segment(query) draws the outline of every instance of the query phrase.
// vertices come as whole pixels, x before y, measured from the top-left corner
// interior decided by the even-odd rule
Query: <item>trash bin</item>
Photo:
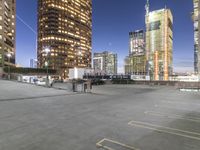
[[[89,84],[85,83],[84,84],[84,91],[86,94],[87,90],[87,85]]]
[[[91,81],[88,81],[84,83],[84,92],[86,93],[90,93],[92,89],[92,86]]]
[[[77,92],[77,86],[76,82],[72,82],[72,88],[73,92]]]
[[[84,92],[84,88],[83,90],[84,86],[83,88],[83,83],[73,82],[72,83],[72,88],[73,92]]]

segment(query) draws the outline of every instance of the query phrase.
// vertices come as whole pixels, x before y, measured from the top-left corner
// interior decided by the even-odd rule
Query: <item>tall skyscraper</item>
[[[125,60],[125,74],[140,75],[146,75],[146,63],[145,46],[145,32],[142,30],[137,30],[137,31],[129,33],[129,55]]]
[[[93,65],[94,69],[96,72],[100,72],[104,74],[110,75],[117,74],[117,54],[110,52],[106,51],[102,53],[94,53],[93,61]]]
[[[91,52],[92,18],[92,0],[38,0],[38,55],[39,67],[43,68],[48,65],[49,68],[56,69],[59,71],[62,78],[67,78],[69,68],[75,68],[73,67],[83,68],[87,68],[91,67]]]
[[[1,0],[0,3],[0,71],[1,73],[3,69],[1,68],[8,66],[15,66],[15,45],[16,39],[15,41],[16,19],[16,1],[14,0]]]
[[[194,8],[193,16],[194,26],[194,69],[195,73],[200,73],[200,40],[199,42],[200,38],[200,17],[199,19],[200,15],[199,17],[200,9],[200,1],[198,0],[193,0]]]
[[[163,9],[153,11],[149,12],[149,3],[147,3],[146,8],[146,49],[147,67],[149,75],[152,80],[169,80],[169,76],[172,74],[173,70],[172,64],[173,58],[173,18],[172,14],[170,10],[165,8]]]

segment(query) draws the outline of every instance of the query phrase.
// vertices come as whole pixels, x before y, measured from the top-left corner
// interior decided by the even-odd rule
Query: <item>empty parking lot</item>
[[[136,149],[145,150],[199,150],[200,144],[200,93],[196,92],[181,92],[172,87],[156,86],[128,85],[106,85],[93,88],[93,93],[89,94],[76,94],[61,90],[47,88],[7,81],[0,81],[0,150],[92,150],[105,149],[112,150],[132,150]]]

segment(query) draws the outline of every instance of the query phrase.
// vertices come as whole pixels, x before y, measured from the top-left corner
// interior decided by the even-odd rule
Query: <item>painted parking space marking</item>
[[[160,133],[165,133],[169,134],[183,137],[191,139],[200,141],[200,133],[187,131],[186,130],[182,130],[174,128],[172,128],[164,126],[148,123],[147,122],[135,121],[133,120],[128,123],[129,126],[142,128],[151,130],[156,131]]]
[[[116,141],[105,138],[103,139],[97,143],[96,144],[97,148],[107,150],[141,150],[134,147],[121,143]]]
[[[185,111],[192,111],[190,112],[195,111],[190,109],[189,109],[181,107],[182,108],[178,107],[174,107],[162,106],[156,104],[155,107],[158,108],[171,109]]]
[[[171,101],[166,101],[164,100],[160,102],[172,104],[186,105],[191,105],[200,106],[200,104],[198,103],[193,103],[183,102]]]
[[[185,117],[181,115],[173,114],[159,112],[151,111],[147,111],[143,113],[154,116],[158,116],[167,118],[176,119],[185,120],[189,121],[196,122],[200,123],[200,118],[192,117]]]

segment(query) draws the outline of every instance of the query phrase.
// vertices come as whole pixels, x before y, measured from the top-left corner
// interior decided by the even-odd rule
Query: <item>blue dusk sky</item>
[[[118,54],[118,64],[119,72],[123,72],[124,58],[128,55],[129,43],[129,32],[140,29],[145,29],[145,11],[144,6],[147,0],[93,0],[93,42],[92,46],[93,52],[99,52],[107,50],[114,52]],[[174,40],[173,51],[174,71],[186,72],[187,71],[193,71],[194,50],[193,45],[194,41],[193,24],[191,17],[191,13],[193,8],[192,0],[150,0],[150,11],[163,8],[166,6],[168,8],[172,11],[174,18]],[[17,15],[27,23],[31,27],[27,27],[18,17],[17,22],[17,39],[16,43],[17,59],[17,64],[22,65],[20,66],[28,67],[31,58],[36,58],[36,33],[33,31],[37,31],[37,0],[17,0]]]

